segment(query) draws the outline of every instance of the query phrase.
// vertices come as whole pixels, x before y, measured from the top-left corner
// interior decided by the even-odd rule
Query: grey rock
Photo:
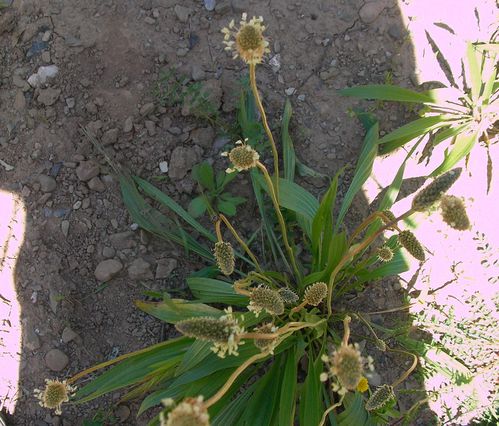
[[[193,148],[179,146],[174,149],[171,156],[169,164],[169,174],[170,178],[175,179],[181,179],[185,177],[188,172],[200,159],[200,153]]]
[[[106,190],[106,186],[104,184],[98,176],[96,176],[94,177],[88,181],[88,185],[89,189],[94,190],[92,191],[102,192]]]
[[[39,175],[38,177],[38,181],[40,184],[40,188],[43,192],[47,193],[52,192],[56,189],[56,182],[54,178],[50,176],[44,175]]]
[[[174,11],[176,16],[179,21],[186,24],[192,11],[190,8],[183,6],[177,4],[174,8]]]
[[[118,138],[118,132],[119,132],[117,128],[107,130],[103,135],[102,138],[102,142],[104,146],[110,145],[116,143],[116,142]]]
[[[146,116],[150,114],[155,111],[155,107],[154,103],[150,102],[152,103],[147,103],[145,104],[141,107],[139,113],[140,111],[141,116]]]
[[[385,2],[377,0],[375,1],[367,2],[360,8],[359,15],[363,23],[369,24],[375,21],[381,13],[385,7]]]
[[[0,35],[4,33],[7,33],[11,31],[15,28],[17,20],[15,11],[12,9],[7,9],[6,11],[1,13],[0,16]]]
[[[244,12],[248,10],[248,1],[246,0],[231,0],[231,4],[232,8],[235,13],[240,13]]]
[[[69,362],[69,358],[65,353],[58,349],[53,349],[46,353],[45,358],[45,363],[48,368],[53,371],[58,372],[63,370],[67,366]]]
[[[110,235],[110,240],[111,244],[114,248],[118,250],[129,249],[135,247],[136,243],[134,240],[135,233],[131,231],[125,231]]]
[[[67,327],[65,327],[62,333],[61,338],[63,342],[64,343],[68,343],[74,340],[78,337],[78,334],[72,330],[68,325]]]
[[[46,106],[50,106],[54,104],[57,100],[61,93],[61,89],[47,88],[45,89],[41,89],[38,96],[37,101]]]
[[[149,136],[154,136],[156,133],[156,127],[154,122],[150,120],[146,120],[145,123],[144,123],[147,130]]]
[[[215,138],[215,130],[211,127],[207,127],[203,128],[199,128],[195,129],[191,132],[190,136],[194,144],[195,144],[205,149],[209,149],[213,146],[213,142]]]
[[[65,99],[66,105],[71,109],[75,107],[75,98],[71,97]]]
[[[198,64],[193,64],[191,70],[191,76],[194,81],[198,81],[203,80],[206,78],[206,73],[202,66]]]
[[[90,160],[91,161],[81,161],[76,169],[76,173],[79,180],[86,182],[90,180],[96,176],[100,173],[100,169],[99,165],[94,162]]]
[[[178,265],[178,263],[176,259],[172,258],[164,258],[158,260],[155,274],[155,278],[158,279],[163,279],[169,277],[172,272]]]
[[[61,231],[65,237],[67,237],[69,232],[70,222],[67,220],[62,220],[61,225]]]
[[[152,279],[153,275],[151,269],[151,265],[142,258],[137,258],[132,262],[128,268],[128,274],[130,278],[135,280],[144,279]]]
[[[114,257],[116,253],[116,251],[114,248],[106,246],[106,247],[103,248],[102,253],[103,257],[107,259]]]
[[[118,419],[120,423],[122,423],[126,421],[129,417],[131,413],[131,411],[129,407],[125,405],[120,405],[114,410],[114,414]]]
[[[40,348],[41,346],[40,338],[34,329],[28,327],[26,330],[23,341],[26,348],[32,351],[34,351]]]
[[[211,11],[213,11],[215,8],[216,4],[216,0],[204,0],[204,5],[206,10]]]
[[[24,94],[22,90],[18,90],[15,97],[13,106],[15,110],[19,111],[19,112],[23,111],[26,107],[26,100]]]
[[[97,266],[94,273],[96,279],[101,282],[109,281],[111,279],[119,273],[123,267],[120,261],[113,259],[109,259],[100,262]]]
[[[133,127],[133,117],[129,116],[125,121],[123,127],[123,132],[128,133],[132,131]]]
[[[406,35],[406,30],[402,29],[400,25],[396,24],[393,24],[389,26],[388,30],[388,34],[395,40],[402,40]]]

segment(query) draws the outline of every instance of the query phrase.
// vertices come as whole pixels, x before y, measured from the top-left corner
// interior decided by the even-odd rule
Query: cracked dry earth
[[[148,289],[164,291],[186,288],[182,278],[200,263],[183,252],[136,229],[122,203],[118,183],[110,168],[81,131],[81,125],[97,137],[112,158],[142,177],[162,176],[157,185],[185,206],[196,189],[189,173],[192,166],[203,158],[223,168],[218,158],[227,140],[207,123],[191,115],[185,106],[164,107],[152,94],[161,72],[169,69],[202,83],[225,119],[233,120],[239,93],[239,82],[247,70],[223,50],[221,28],[244,12],[264,16],[272,52],[266,63],[258,68],[258,78],[273,128],[278,131],[280,114],[288,96],[293,104],[292,134],[300,159],[323,174],[332,175],[347,163],[355,163],[364,136],[359,124],[347,114],[354,101],[340,97],[336,90],[354,84],[383,82],[389,74],[397,84],[410,85],[412,66],[411,48],[395,0],[381,0],[364,4],[364,0],[301,1],[271,0],[267,1],[217,0],[214,10],[207,10],[202,1],[140,0],[16,0],[0,12],[0,190],[17,195],[26,212],[25,233],[15,267],[15,287],[21,307],[22,344],[19,356],[19,388],[1,396],[4,407],[16,405],[13,425],[80,425],[102,407],[120,424],[139,425],[147,423],[147,415],[136,420],[134,403],[119,403],[119,393],[81,406],[66,405],[60,417],[41,408],[33,397],[33,389],[42,386],[46,377],[67,377],[91,365],[165,339],[159,322],[139,312],[132,303]],[[404,111],[390,105],[380,112],[382,126],[395,127],[404,117]],[[376,309],[394,303],[399,295],[389,286],[372,295]],[[309,177],[304,182],[315,194],[323,192],[328,181]],[[249,182],[242,177],[234,184],[240,193],[249,194]],[[367,212],[368,204],[359,198],[354,205],[359,217]],[[50,67],[52,74],[43,83],[39,67]],[[9,333],[8,318],[3,318],[2,332]],[[160,162],[168,162],[168,171],[159,168]],[[389,368],[387,374],[396,375],[397,369]],[[251,218],[256,206],[248,205]],[[10,213],[2,211],[2,221]]]

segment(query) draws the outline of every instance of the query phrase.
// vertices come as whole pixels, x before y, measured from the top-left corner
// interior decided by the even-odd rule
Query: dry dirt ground
[[[120,395],[81,406],[65,406],[62,416],[55,416],[37,405],[32,389],[42,386],[45,377],[67,377],[91,365],[164,339],[160,323],[138,311],[132,304],[147,289],[165,290],[183,287],[182,277],[196,265],[196,259],[187,259],[183,252],[136,229],[123,205],[115,176],[79,128],[83,125],[97,137],[113,158],[141,177],[162,176],[157,185],[184,205],[196,191],[188,170],[201,159],[216,160],[225,142],[212,128],[180,106],[163,107],[153,93],[162,71],[173,70],[205,85],[224,118],[230,121],[234,116],[240,79],[245,75],[245,67],[223,51],[220,29],[243,12],[264,16],[272,52],[267,63],[258,68],[258,78],[273,127],[277,129],[285,99],[289,96],[294,108],[292,131],[299,157],[317,171],[331,175],[357,158],[363,135],[360,124],[347,114],[354,101],[338,96],[337,89],[356,84],[393,81],[410,87],[413,69],[412,48],[395,0],[383,0],[367,3],[363,0],[297,1],[217,0],[215,10],[207,10],[202,1],[142,0],[16,0],[0,13],[0,189],[18,195],[26,210],[25,234],[15,271],[15,284],[21,308],[22,339],[19,390],[3,397],[6,407],[16,404],[13,425],[79,425],[99,408],[112,409]],[[375,290],[372,302],[376,309],[398,304],[399,294],[390,288]],[[384,131],[404,121],[404,110],[387,105],[380,114]],[[35,87],[26,82],[41,66],[57,65],[58,75]],[[114,414],[122,424],[137,425],[134,404],[120,405]],[[309,179],[308,184],[317,194],[324,189],[325,180]],[[360,199],[355,205],[357,214],[364,215],[369,205]],[[168,161],[169,172],[161,172],[159,162]],[[243,178],[237,190],[248,192]],[[112,258],[115,270],[104,270]],[[386,378],[395,373],[390,366]]]

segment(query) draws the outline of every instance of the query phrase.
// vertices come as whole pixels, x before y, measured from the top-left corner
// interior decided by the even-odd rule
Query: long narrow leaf
[[[294,148],[292,140],[289,133],[289,125],[292,113],[292,109],[291,104],[288,97],[286,100],[284,111],[283,114],[281,130],[281,136],[283,153],[284,175],[285,180],[294,181],[296,165],[296,157]]]
[[[171,210],[187,223],[193,227],[197,231],[211,241],[216,243],[216,237],[204,227],[196,220],[184,209],[170,197],[148,182],[134,175],[134,180],[138,183],[139,187],[143,189],[145,193]]]
[[[232,284],[227,282],[209,278],[199,277],[191,277],[187,279],[187,283],[193,294],[200,301],[207,303],[224,303],[230,305],[247,306],[248,302],[248,297],[236,293],[233,288]]]
[[[432,102],[433,98],[425,92],[422,93],[392,85],[367,85],[361,86],[347,88],[339,91],[343,96],[351,96],[360,97],[366,99],[373,99],[389,101],[412,102],[419,103]]]
[[[309,359],[307,376],[303,385],[302,394],[300,398],[300,403],[299,416],[300,426],[318,425],[324,410],[321,394],[321,389],[322,383],[320,380],[320,375],[322,371],[322,362],[320,357],[314,360],[309,352]]]
[[[166,299],[161,302],[155,302],[135,301],[136,306],[143,311],[159,319],[168,323],[175,323],[182,320],[198,316],[210,316],[217,317],[223,314],[223,312],[211,306],[200,303],[194,303],[179,299]]]
[[[445,152],[445,157],[443,161],[431,174],[431,176],[435,177],[449,170],[457,163],[468,155],[473,147],[477,141],[478,137],[478,133],[461,133],[456,136],[455,142],[450,149],[450,152]]]
[[[425,134],[434,129],[448,125],[448,117],[444,115],[438,115],[436,116],[422,117],[394,130],[381,138],[378,143],[383,144],[401,139],[407,140],[409,137],[409,140]]]
[[[336,221],[335,232],[338,230],[354,198],[368,178],[371,174],[374,161],[377,155],[379,125],[376,122],[367,132],[364,142],[364,146],[359,158],[353,179],[342,203],[341,208]]]
[[[477,58],[474,45],[468,41],[467,47],[466,54],[468,69],[468,76],[469,80],[468,82],[471,88],[471,96],[473,101],[476,102],[480,95],[482,83],[480,68]]]

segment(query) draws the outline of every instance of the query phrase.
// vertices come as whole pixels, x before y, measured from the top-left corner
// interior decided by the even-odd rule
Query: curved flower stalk
[[[233,20],[229,23],[228,27],[221,29],[224,36],[224,42],[226,50],[235,52],[234,59],[240,56],[243,61],[249,65],[250,83],[254,98],[262,119],[262,123],[270,143],[274,159],[275,191],[277,195],[277,200],[279,197],[278,183],[279,175],[279,165],[277,148],[274,138],[267,121],[266,113],[263,107],[258,90],[256,80],[256,65],[262,62],[263,58],[266,53],[270,53],[269,45],[263,34],[265,28],[262,17],[254,17],[248,21],[246,12],[243,15],[238,28]]]

